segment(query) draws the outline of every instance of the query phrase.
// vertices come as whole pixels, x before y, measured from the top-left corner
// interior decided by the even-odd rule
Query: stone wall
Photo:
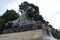
[[[40,30],[35,30],[22,32],[14,33],[4,34],[0,35],[0,40],[42,40],[41,36],[42,38],[42,29],[38,29]]]

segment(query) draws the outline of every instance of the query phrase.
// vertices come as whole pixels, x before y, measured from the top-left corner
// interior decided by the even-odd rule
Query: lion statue
[[[35,29],[37,28],[33,27],[34,23],[39,22],[43,23],[40,21],[43,20],[42,16],[39,15],[39,10],[38,6],[36,6],[33,4],[27,2],[23,2],[23,4],[22,2],[20,6],[19,4],[19,10],[21,13],[21,14],[18,19],[14,20],[15,21],[10,21],[7,23],[5,28],[8,29],[6,30],[12,29],[13,32],[21,31],[32,30],[34,28]],[[7,31],[10,32],[12,31]],[[39,25],[40,25],[40,24],[39,23]],[[40,28],[40,27],[39,26],[39,28]]]

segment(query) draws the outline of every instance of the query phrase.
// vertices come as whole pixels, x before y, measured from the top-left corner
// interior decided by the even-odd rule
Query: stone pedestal
[[[22,32],[15,33],[5,34],[0,35],[0,40],[41,40],[42,38],[41,39],[42,35],[42,29],[38,30],[35,30]]]

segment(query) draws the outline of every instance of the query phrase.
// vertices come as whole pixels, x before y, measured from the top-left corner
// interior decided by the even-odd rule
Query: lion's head
[[[30,17],[34,17],[32,16],[39,14],[39,10],[38,6],[36,6],[33,4],[31,4],[27,2],[23,2],[23,3],[20,4],[22,5],[19,5],[20,12],[22,12],[22,10],[26,12]]]

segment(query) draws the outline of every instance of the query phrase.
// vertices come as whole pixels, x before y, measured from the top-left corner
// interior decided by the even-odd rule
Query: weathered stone
[[[35,17],[35,19],[38,17],[35,17],[35,15],[39,15],[39,11],[38,11],[39,9],[37,8],[38,7],[32,4],[30,4],[25,2],[25,4],[23,2],[21,6],[25,6],[22,9],[20,8],[21,10],[20,10],[21,11],[21,16],[17,19],[13,21],[10,21],[7,23],[7,25],[6,25],[6,30],[3,30],[3,33],[11,33],[12,32],[13,33],[13,32],[22,32],[25,31],[25,33],[22,34],[22,36],[21,36],[21,33],[19,34],[20,35],[19,37],[17,37],[18,40],[20,39],[20,40],[57,40],[53,38],[52,34],[51,34],[51,30],[50,27],[43,22],[42,21],[45,21],[42,19],[42,16],[41,17],[39,16],[41,18],[41,21],[38,19],[37,20],[34,20],[34,17]],[[35,31],[29,31],[29,30],[35,30]],[[37,29],[42,29],[42,31]],[[16,39],[16,38],[14,38],[12,40]],[[19,37],[22,37],[21,39]],[[17,33],[16,36],[18,35]],[[25,8],[27,6],[27,8]],[[26,32],[27,30],[28,32]],[[31,37],[32,39],[30,39]],[[33,32],[33,33],[30,33]],[[37,32],[37,31],[39,31]],[[43,34],[41,35],[41,34]],[[15,36],[15,35],[13,37]],[[11,37],[12,38],[12,36]],[[29,5],[28,4],[29,4]],[[37,9],[36,9],[37,8]],[[41,31],[41,32],[40,32]],[[22,36],[23,36],[23,37]],[[7,38],[8,38],[8,37]],[[19,39],[18,38],[19,38]]]

